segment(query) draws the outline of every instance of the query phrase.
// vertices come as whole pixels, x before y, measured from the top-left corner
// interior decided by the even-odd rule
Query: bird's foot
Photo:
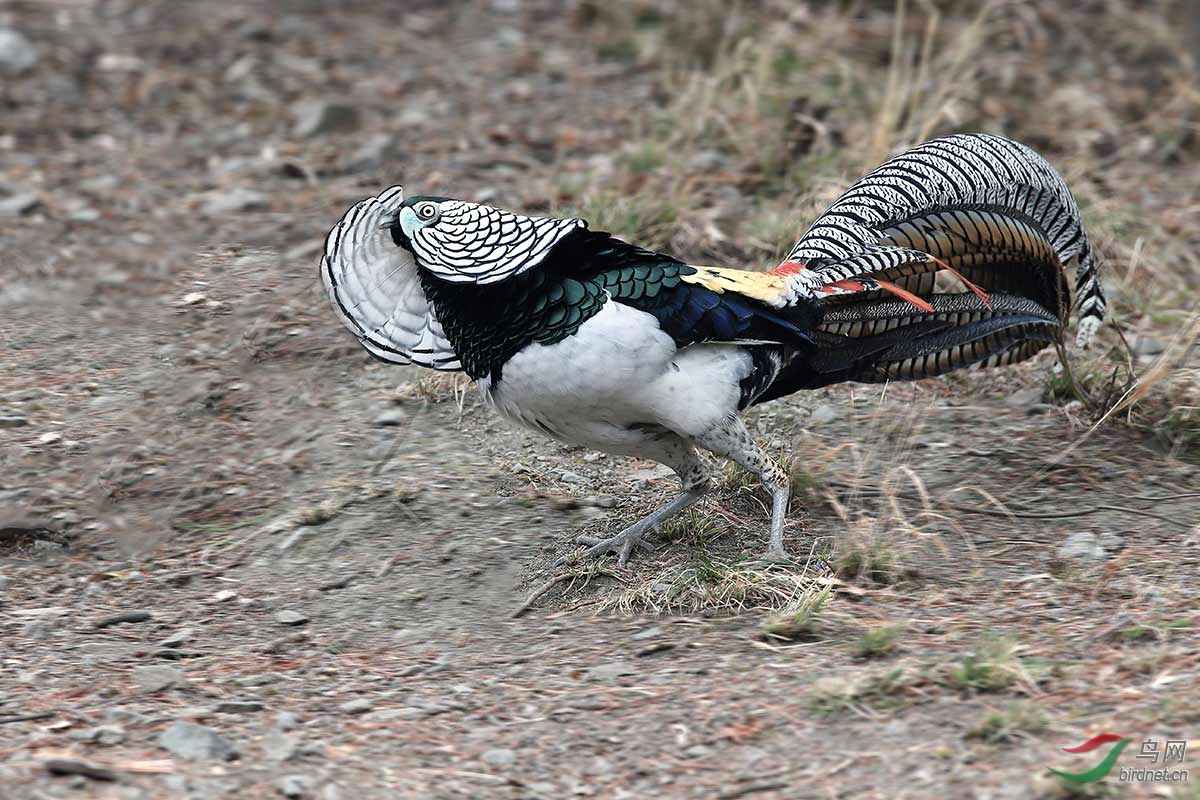
[[[767,563],[791,563],[793,559],[786,549],[781,546],[769,546],[763,554],[759,557],[759,561]]]
[[[577,543],[590,546],[582,555],[581,559],[594,559],[611,552],[617,554],[617,566],[624,566],[634,550],[640,548],[652,552],[656,549],[653,545],[644,539],[643,535],[649,526],[638,523],[611,537],[604,538],[587,535],[582,535],[576,538]],[[559,566],[567,561],[565,556],[557,561],[555,566]]]

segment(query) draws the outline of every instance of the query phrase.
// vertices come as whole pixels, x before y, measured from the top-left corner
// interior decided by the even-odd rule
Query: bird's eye
[[[424,221],[429,221],[434,219],[438,213],[438,209],[435,203],[426,202],[418,205],[415,209],[418,218]]]

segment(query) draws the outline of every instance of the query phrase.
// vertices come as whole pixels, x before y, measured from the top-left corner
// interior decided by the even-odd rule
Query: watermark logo
[[[1121,767],[1118,778],[1122,781],[1161,781],[1184,782],[1188,780],[1188,769],[1167,769],[1169,761],[1183,762],[1188,741],[1184,740],[1166,740],[1165,745],[1160,751],[1158,739],[1147,739],[1142,742],[1138,759],[1148,759],[1152,766],[1158,765],[1161,755],[1162,769]],[[1098,781],[1108,776],[1122,752],[1134,740],[1114,733],[1102,733],[1077,746],[1060,748],[1065,752],[1074,754],[1087,753],[1109,744],[1114,743],[1102,760],[1089,770],[1076,773],[1066,772],[1047,766],[1050,771],[1066,780],[1077,783],[1088,783]]]

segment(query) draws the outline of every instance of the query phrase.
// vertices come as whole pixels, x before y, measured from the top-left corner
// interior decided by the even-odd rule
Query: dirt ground
[[[175,2],[22,0],[0,4],[0,22],[33,45],[33,62],[0,49],[0,671],[0,798],[855,798],[1200,797],[1193,781],[1065,784],[1044,767],[1083,771],[1099,760],[1061,752],[1099,733],[1191,743],[1182,767],[1200,774],[1200,366],[1195,295],[1200,281],[1200,99],[1187,3],[954,4],[594,3]],[[768,527],[764,500],[736,472],[653,552],[629,563],[551,567],[581,532],[619,529],[675,488],[657,467],[564,446],[502,423],[462,381],[371,361],[330,313],[315,270],[323,235],[349,204],[390,184],[522,209],[583,212],[599,227],[709,263],[769,265],[823,203],[886,153],[930,135],[973,128],[1003,132],[1040,148],[1072,182],[1105,260],[1116,328],[1073,362],[1082,389],[1071,390],[1051,352],[1017,368],[886,388],[849,386],[794,396],[751,413],[754,430],[791,464],[798,492],[787,530],[795,565],[756,565]],[[1132,390],[1139,402],[1095,422]],[[518,616],[533,591],[561,577]]]

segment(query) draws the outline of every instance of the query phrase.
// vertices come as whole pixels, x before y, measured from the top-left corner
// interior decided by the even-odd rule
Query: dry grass
[[[782,608],[794,608],[812,600],[823,580],[811,563],[798,569],[792,565],[781,565],[712,555],[704,550],[692,550],[681,558],[655,566],[654,575],[640,577],[596,601],[596,611],[618,611],[622,613],[701,613],[723,615],[752,611],[770,611]]]
[[[1015,701],[1000,708],[987,710],[983,715],[966,733],[966,738],[982,740],[991,743],[1009,743],[1043,731],[1047,725],[1047,719],[1044,711],[1035,704],[1028,701]]]

